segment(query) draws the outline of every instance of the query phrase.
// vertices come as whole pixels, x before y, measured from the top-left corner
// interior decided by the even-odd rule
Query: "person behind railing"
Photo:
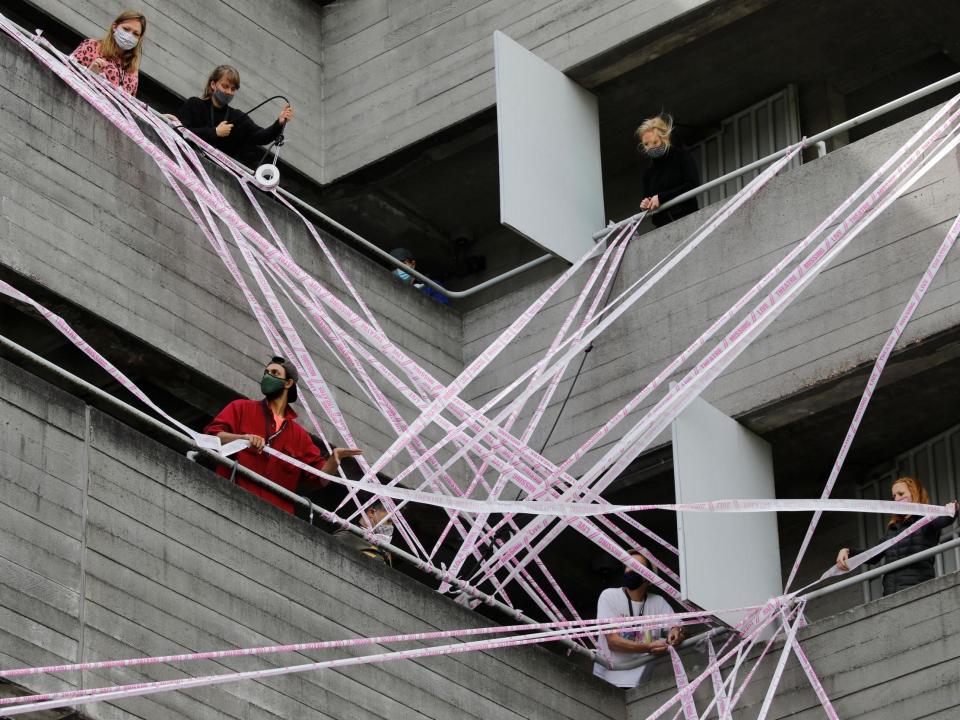
[[[645,616],[671,614],[675,611],[661,595],[648,592],[650,583],[636,572],[625,566],[621,587],[603,589],[598,600],[597,619],[640,617]],[[677,645],[683,640],[684,634],[682,626],[671,627],[664,639],[662,629],[652,629],[641,632],[623,631],[600,634],[597,652],[616,665],[635,660],[642,654],[660,655],[665,654],[669,645]],[[594,663],[594,674],[619,687],[628,688],[634,687],[642,680],[648,665],[626,670],[612,670],[599,663]],[[649,569],[651,563],[638,551],[632,551],[630,556]]]
[[[362,455],[362,450],[351,448],[334,448],[330,457],[325,456],[315,444],[308,433],[296,420],[297,415],[289,405],[297,400],[298,372],[292,363],[276,355],[267,364],[260,382],[263,400],[236,400],[228,404],[205,428],[204,433],[218,436],[224,444],[240,439],[248,441],[250,446],[236,455],[239,464],[261,475],[292,492],[297,492],[301,480],[325,487],[328,482],[262,450],[266,446],[331,475],[336,473],[342,458]],[[289,513],[293,513],[294,506],[292,502],[253,481],[238,475],[236,479],[237,484]],[[226,478],[231,476],[230,469],[220,465],[216,471]]]
[[[883,560],[893,562],[938,545],[942,530],[957,520],[958,504],[955,499],[950,505],[953,510],[953,516],[939,516],[919,530],[911,534],[868,562],[873,565]],[[930,557],[891,571],[883,575],[883,597],[936,577],[934,557]],[[905,476],[898,479],[891,485],[892,500],[899,502],[908,502],[929,504],[931,500],[928,492],[918,480],[912,477]],[[880,543],[891,539],[918,520],[919,516],[903,515],[892,515]],[[851,555],[857,555],[865,550],[858,548],[842,548],[835,561],[839,570],[849,571],[847,563]]]
[[[641,150],[651,159],[651,165],[643,173],[643,197],[640,208],[651,212],[684,193],[701,185],[698,170],[692,156],[688,151],[672,141],[673,119],[665,114],[646,119],[635,131]],[[660,227],[696,211],[699,206],[695,197],[650,216],[654,226]]]
[[[447,305],[451,304],[450,299],[430,286],[420,281],[414,276],[397,266],[393,271],[393,275],[400,283],[411,285],[425,295],[442,304]],[[401,246],[390,251],[390,255],[410,269],[416,269],[416,260],[410,250]]]
[[[102,74],[107,81],[133,95],[137,93],[142,47],[142,39],[146,31],[146,18],[141,13],[133,11],[125,11],[118,16],[109,27],[104,37],[100,39],[86,39],[71,53],[72,57],[96,74]]]
[[[390,251],[390,255],[407,267],[411,269],[416,269],[416,260],[410,250],[401,246]],[[415,277],[398,266],[392,271],[395,278],[404,284],[411,285],[418,289],[423,286]]]
[[[266,128],[256,125],[246,113],[229,107],[240,87],[240,75],[237,69],[229,65],[219,65],[208,76],[202,96],[188,98],[175,115],[181,125],[214,147],[231,155],[235,155],[251,148],[273,142],[281,135],[285,126],[293,117],[293,110],[289,104],[285,104],[276,121]]]
[[[381,500],[374,500],[364,511],[360,518],[360,526],[371,532],[373,538],[383,543],[392,543],[394,531],[394,524],[388,517],[388,512]],[[392,565],[392,555],[366,539],[342,528],[333,534],[336,538],[368,557],[380,560],[388,565]]]

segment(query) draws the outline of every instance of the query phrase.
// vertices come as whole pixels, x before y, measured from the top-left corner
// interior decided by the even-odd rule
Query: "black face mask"
[[[624,587],[630,590],[636,590],[645,585],[649,584],[645,578],[635,571],[625,571],[622,582]]]

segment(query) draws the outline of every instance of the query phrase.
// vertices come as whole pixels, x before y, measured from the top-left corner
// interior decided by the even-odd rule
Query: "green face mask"
[[[269,399],[273,399],[282,393],[285,385],[285,380],[266,373],[262,377],[260,384],[261,391],[264,396]]]

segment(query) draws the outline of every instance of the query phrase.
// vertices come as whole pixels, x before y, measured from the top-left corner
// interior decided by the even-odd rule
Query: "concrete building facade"
[[[464,287],[540,252],[497,224],[491,32],[501,29],[599,95],[608,215],[629,215],[639,171],[630,126],[663,103],[692,121],[685,130],[691,142],[710,136],[714,124],[794,82],[802,132],[812,133],[946,72],[960,55],[945,30],[954,11],[929,2],[903,22],[929,30],[922,38],[890,28],[888,3],[877,3],[861,28],[824,26],[806,64],[788,28],[808,28],[817,5],[824,16],[847,22],[864,4],[799,4],[790,0],[647,2],[294,2],[249,4],[229,0],[202,14],[195,4],[171,2],[152,12],[144,74],[160,105],[194,94],[209,67],[227,57],[241,68],[245,101],[282,93],[297,106],[296,130],[283,154],[298,193],[383,247],[412,246],[428,273]],[[315,632],[372,634],[381,628],[454,627],[479,620],[398,574],[348,558],[324,533],[270,510],[80,402],[5,364],[4,511],[8,519],[3,630],[11,643],[5,664],[27,664],[186,647],[199,629],[235,645],[296,638]],[[4,36],[0,45],[0,276],[55,309],[177,417],[197,428],[229,399],[253,393],[262,362],[271,353],[238,289],[148,157]],[[873,358],[959,208],[960,166],[952,153],[873,225],[704,396],[773,444],[778,497],[814,497],[821,491]],[[833,141],[831,153],[783,173],[594,345],[576,378],[566,377],[532,446],[561,461],[908,138],[931,113],[918,104],[884,123]],[[195,715],[194,701],[210,713],[241,717],[244,702],[266,715],[446,717],[644,717],[667,687],[622,696],[545,652],[521,651],[383,672],[381,680],[352,674],[101,710],[103,717]],[[928,717],[947,717],[957,700],[944,669],[955,666],[956,575],[892,599],[835,616],[863,598],[855,588],[812,605],[811,657],[851,716],[904,717],[882,694],[896,642],[866,643],[887,627],[914,615],[937,649],[927,664],[913,662],[923,650],[903,651],[901,697],[930,694]],[[960,265],[951,254],[889,365],[835,494],[853,497],[873,470],[959,424],[957,285]],[[393,340],[444,383],[452,379],[565,267],[559,260],[449,308],[397,284],[380,264],[326,231],[324,237]],[[481,404],[547,345],[572,298],[573,288],[554,299],[532,326],[463,395]],[[563,535],[543,557],[587,617],[611,570],[593,547]],[[117,389],[23,306],[1,301],[2,334],[114,393]],[[378,411],[318,342],[309,345],[370,457],[385,451],[394,437]],[[611,502],[670,501],[672,492],[669,438],[664,438],[609,489]],[[710,216],[710,207],[632,242],[614,288],[621,291]],[[109,3],[12,2],[20,17],[46,17],[66,34],[97,35],[116,9]],[[266,209],[300,266],[345,299],[334,273],[289,211],[272,204]],[[860,531],[854,518],[822,526],[800,579],[817,576]],[[808,518],[780,515],[780,545],[788,569]],[[796,678],[787,682],[782,717],[811,701]],[[485,257],[486,269],[456,276],[466,256]],[[896,48],[868,69],[863,49]],[[960,486],[955,475],[937,489],[939,503]],[[216,173],[229,199],[241,207],[242,194]],[[439,520],[425,510],[417,521],[428,535]],[[156,590],[159,582],[162,606],[137,610]],[[650,523],[665,535],[677,532],[667,517]],[[260,553],[233,569],[242,545]],[[782,62],[772,63],[773,38],[781,38]],[[322,612],[312,605],[314,593],[329,593]],[[357,596],[368,606],[334,611]],[[848,658],[834,648],[865,645]],[[30,690],[68,687],[59,680]],[[712,76],[697,69],[713,57]]]

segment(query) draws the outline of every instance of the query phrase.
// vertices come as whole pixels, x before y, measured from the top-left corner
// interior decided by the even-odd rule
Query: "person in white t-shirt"
[[[623,587],[604,589],[598,600],[597,619],[646,616],[669,614],[675,612],[661,595],[648,593],[649,582],[638,573],[625,566]],[[640,632],[625,631],[601,634],[599,638],[599,654],[616,665],[637,659],[641,654],[661,655],[667,652],[668,645],[676,645],[683,641],[683,627],[675,626],[663,637],[663,630],[658,628]],[[594,664],[594,674],[619,687],[634,688],[643,678],[650,664],[627,670],[611,670],[598,663]],[[636,550],[631,556],[646,567],[650,568],[650,562]]]

